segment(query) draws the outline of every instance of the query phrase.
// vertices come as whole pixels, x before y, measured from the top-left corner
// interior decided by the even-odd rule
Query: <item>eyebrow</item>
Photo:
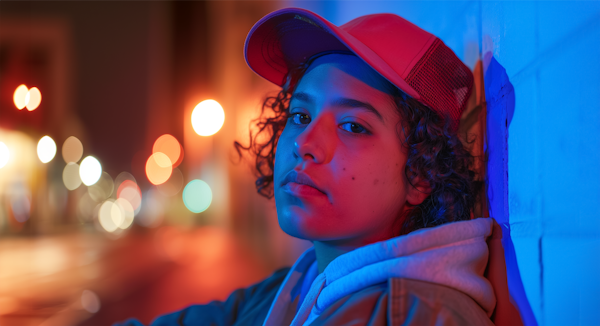
[[[368,103],[353,99],[347,98],[339,98],[330,103],[334,106],[352,108],[361,108],[374,114],[383,122],[384,122],[382,115],[371,105]],[[292,95],[291,99],[299,100],[300,101],[313,105],[316,103],[315,98],[309,94],[302,92],[297,92]]]

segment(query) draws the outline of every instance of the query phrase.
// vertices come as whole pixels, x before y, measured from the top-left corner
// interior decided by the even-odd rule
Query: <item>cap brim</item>
[[[299,65],[316,54],[327,51],[351,51],[359,57],[381,75],[408,95],[418,100],[421,96],[411,87],[380,57],[363,43],[347,32],[316,14],[307,10],[298,8],[286,8],[268,14],[255,24],[247,36],[244,49],[244,53],[247,64],[254,72],[278,86],[283,86],[289,69]]]

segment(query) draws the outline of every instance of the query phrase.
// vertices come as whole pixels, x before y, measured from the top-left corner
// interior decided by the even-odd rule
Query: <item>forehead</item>
[[[309,82],[313,83],[318,82],[341,84],[345,87],[355,86],[360,87],[367,85],[371,88],[376,90],[389,96],[395,93],[395,87],[369,66],[361,59],[354,55],[340,54],[329,54],[318,58],[308,67],[297,88],[304,86]]]
[[[297,86],[292,97],[292,102],[301,101],[313,105],[317,104],[335,107],[368,107],[372,111],[376,111],[376,115],[380,117],[385,123],[395,121],[399,118],[396,105],[392,97],[395,87],[382,77],[359,58],[353,55],[331,54],[319,58],[311,64]]]

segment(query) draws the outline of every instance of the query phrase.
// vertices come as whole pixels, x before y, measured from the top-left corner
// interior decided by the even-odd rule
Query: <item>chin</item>
[[[311,241],[315,241],[314,236],[305,232],[302,232],[305,230],[300,230],[300,229],[289,226],[290,225],[282,224],[280,221],[280,228],[287,234],[292,237],[299,239]]]
[[[285,233],[293,237],[306,240],[313,240],[311,235],[310,229],[307,225],[306,221],[307,217],[305,213],[297,211],[301,210],[297,207],[288,207],[285,209],[277,212],[279,226]]]
[[[317,214],[319,215],[310,214],[297,206],[289,206],[284,209],[278,211],[278,221],[281,229],[287,234],[293,237],[305,240],[314,241],[323,241],[335,239],[337,235],[332,233],[332,231],[337,230],[332,226],[330,221],[325,217],[328,214]]]

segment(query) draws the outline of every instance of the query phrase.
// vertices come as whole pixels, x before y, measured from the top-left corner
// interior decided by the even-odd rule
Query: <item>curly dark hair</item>
[[[419,205],[412,206],[396,219],[395,232],[398,235],[406,234],[418,229],[435,226],[454,221],[471,219],[473,210],[482,183],[475,180],[477,174],[472,170],[474,159],[454,130],[451,119],[436,112],[425,105],[410,97],[390,83],[388,87],[400,116],[400,121],[397,130],[398,136],[406,148],[408,156],[405,168],[405,174],[412,187],[415,180],[428,183],[431,190],[428,197]],[[248,152],[254,160],[253,169],[257,179],[255,184],[259,194],[270,199],[274,196],[273,179],[275,154],[278,140],[288,120],[290,100],[296,86],[312,61],[310,61],[293,69],[287,74],[285,83],[277,95],[267,97],[263,102],[260,117],[250,122],[256,127],[255,132],[250,128],[249,136],[250,142],[247,147],[236,141],[234,146],[240,158],[244,157],[242,152]]]

